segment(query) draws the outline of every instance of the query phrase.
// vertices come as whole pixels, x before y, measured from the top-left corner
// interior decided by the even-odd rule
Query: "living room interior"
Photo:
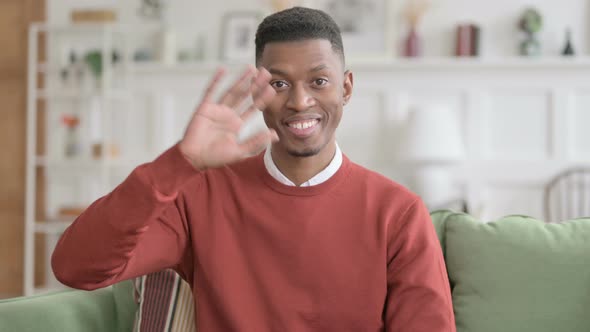
[[[219,66],[227,67],[231,77],[254,61],[254,31],[263,16],[295,4],[322,9],[333,15],[343,31],[347,66],[354,74],[354,92],[337,133],[338,144],[351,160],[395,180],[421,195],[430,210],[448,209],[463,212],[484,223],[512,215],[526,216],[549,223],[590,216],[590,143],[585,134],[590,115],[590,4],[584,0],[497,0],[365,0],[349,1],[311,0],[300,1],[258,0],[237,1],[135,0],[122,3],[110,0],[5,0],[0,2],[0,83],[0,101],[5,105],[0,144],[6,153],[0,164],[3,185],[0,191],[0,299],[41,294],[64,288],[52,275],[48,260],[60,234],[90,203],[112,190],[139,164],[150,161],[180,139],[185,126],[210,77]],[[261,115],[248,122],[245,135],[264,125]]]

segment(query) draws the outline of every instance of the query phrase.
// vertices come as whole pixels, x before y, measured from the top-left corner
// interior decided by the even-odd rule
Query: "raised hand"
[[[218,102],[213,101],[213,95],[216,88],[224,74],[223,68],[217,71],[207,89],[201,102],[192,116],[185,133],[179,144],[179,148],[184,157],[198,170],[218,167],[238,161],[262,150],[270,141],[277,141],[278,137],[275,131],[271,129],[261,131],[252,137],[242,142],[238,141],[238,134],[245,120],[255,112],[262,110],[275,95],[276,93],[269,83],[271,76],[269,72],[263,68],[259,70],[253,67],[249,67],[224,94]],[[241,115],[239,110],[246,107],[246,103],[250,102],[250,96],[252,96],[252,103]]]

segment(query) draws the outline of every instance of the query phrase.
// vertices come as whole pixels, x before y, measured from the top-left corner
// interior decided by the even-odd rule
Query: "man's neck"
[[[271,149],[271,154],[273,161],[282,174],[295,184],[297,186],[299,186],[312,178],[326,168],[334,158],[336,150],[336,145],[334,140],[325,146],[321,152],[316,155],[308,157],[298,157],[282,151]]]

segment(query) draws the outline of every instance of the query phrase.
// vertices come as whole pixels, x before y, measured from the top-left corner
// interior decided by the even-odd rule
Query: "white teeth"
[[[310,121],[304,122],[300,122],[289,124],[290,127],[297,129],[306,129],[311,127],[317,124],[319,120],[315,119]]]

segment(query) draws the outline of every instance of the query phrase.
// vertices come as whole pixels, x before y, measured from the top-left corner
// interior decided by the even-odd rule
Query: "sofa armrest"
[[[128,331],[132,329],[134,312],[131,287],[131,281],[126,281],[121,284],[93,291],[70,290],[42,295],[16,298],[0,301],[0,332],[17,331],[23,332],[44,331],[83,331],[96,332]],[[120,293],[129,291],[129,299],[121,300],[121,296],[115,292]]]

